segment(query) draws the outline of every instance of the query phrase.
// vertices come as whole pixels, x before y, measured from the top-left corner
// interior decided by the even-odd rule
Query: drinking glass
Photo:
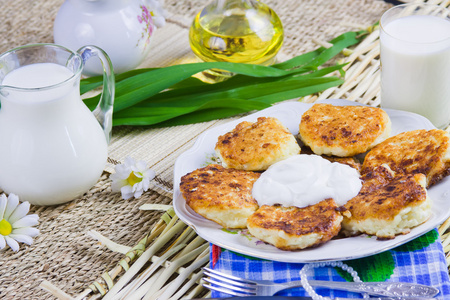
[[[381,82],[381,107],[403,110],[417,113],[426,117],[438,128],[444,128],[450,124],[450,20],[449,16],[450,11],[443,7],[427,4],[406,4],[393,7],[384,13],[380,22]]]

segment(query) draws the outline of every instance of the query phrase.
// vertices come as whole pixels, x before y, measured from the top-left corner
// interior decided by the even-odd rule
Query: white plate
[[[433,202],[432,215],[427,222],[411,230],[409,234],[397,236],[394,240],[380,241],[375,238],[364,235],[348,238],[332,240],[316,248],[302,250],[293,252],[280,250],[273,246],[259,242],[256,238],[241,234],[232,234],[223,230],[221,226],[200,216],[187,206],[185,201],[179,190],[180,178],[190,172],[206,165],[207,157],[214,154],[214,149],[218,136],[230,131],[239,123],[245,120],[254,122],[258,117],[262,116],[278,118],[294,135],[298,135],[299,122],[303,113],[313,105],[296,102],[285,102],[242,118],[211,129],[199,136],[193,147],[179,156],[175,163],[174,172],[174,205],[175,211],[179,218],[192,227],[204,239],[221,247],[243,254],[264,259],[286,262],[309,262],[343,260],[354,259],[380,253],[405,243],[427,232],[436,227],[450,216],[450,176],[446,177],[443,181],[429,189],[429,195]],[[435,128],[427,119],[419,115],[407,112],[385,109],[392,121],[392,135],[407,131],[418,129],[431,129]],[[355,102],[337,99],[324,101],[336,105],[355,105]]]

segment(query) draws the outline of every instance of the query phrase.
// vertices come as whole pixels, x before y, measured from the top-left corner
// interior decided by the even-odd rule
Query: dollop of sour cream
[[[265,205],[269,205],[280,204],[286,207],[295,206],[300,208],[316,204],[328,198],[333,198],[338,206],[342,206],[349,200],[358,194],[362,185],[359,172],[355,169],[347,165],[329,161],[317,155],[311,155],[299,154],[271,165],[260,177],[253,185],[252,195],[257,201],[260,206]]]

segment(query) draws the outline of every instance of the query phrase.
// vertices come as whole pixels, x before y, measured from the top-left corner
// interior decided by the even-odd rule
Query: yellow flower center
[[[128,178],[127,177],[127,182],[131,185],[129,186],[133,186],[133,185],[142,181],[142,178],[137,177],[134,173],[135,172],[131,172]]]
[[[10,223],[7,220],[3,219],[1,220],[0,221],[0,235],[7,236],[12,232],[12,227]]]

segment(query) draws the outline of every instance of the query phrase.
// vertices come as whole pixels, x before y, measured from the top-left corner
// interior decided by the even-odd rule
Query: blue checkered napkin
[[[441,300],[450,299],[450,280],[444,253],[440,238],[423,248],[409,251],[407,246],[412,244],[419,238],[404,245],[377,255],[358,260],[343,262],[353,266],[356,271],[355,264],[361,263],[373,268],[376,273],[383,275],[390,281],[413,282],[433,286],[441,291],[435,298]],[[282,282],[296,280],[300,280],[299,272],[304,264],[298,263],[288,263],[269,261],[245,256],[222,249],[218,259],[213,257],[213,251],[211,251],[211,268],[229,274],[250,279],[261,279]],[[340,272],[330,267],[314,268],[314,276],[310,270],[308,278],[322,280],[345,281]],[[316,293],[333,298],[337,297],[362,298],[361,294],[317,288]],[[303,288],[294,288],[276,293],[281,296],[308,296]],[[212,297],[230,297],[230,295],[213,291]],[[370,274],[359,274],[362,279],[370,277]]]

